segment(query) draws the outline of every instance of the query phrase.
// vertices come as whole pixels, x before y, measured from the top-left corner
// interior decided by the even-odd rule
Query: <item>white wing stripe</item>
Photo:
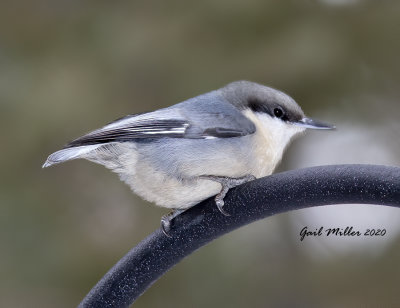
[[[126,125],[127,126],[132,123],[139,123],[143,121],[145,123],[151,121],[158,121],[174,119],[182,119],[183,121],[182,115],[178,114],[176,110],[165,109],[161,109],[154,112],[142,114],[140,114],[131,118],[122,119],[122,120],[112,123],[102,128],[105,129],[109,129],[122,127]]]

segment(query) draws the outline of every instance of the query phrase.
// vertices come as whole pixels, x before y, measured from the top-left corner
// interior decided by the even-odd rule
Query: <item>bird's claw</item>
[[[171,227],[171,221],[168,217],[168,215],[164,215],[161,219],[161,229],[164,235],[168,237],[168,238],[172,238],[173,237],[169,234]]]
[[[215,199],[216,204],[219,211],[225,216],[230,216],[230,214],[223,209],[224,205],[223,196],[221,199],[221,196],[217,196]]]
[[[170,234],[172,222],[172,220],[180,214],[184,212],[186,210],[180,209],[176,209],[171,212],[161,217],[161,230],[165,236],[169,237],[167,238],[172,238],[172,236]]]
[[[223,209],[224,205],[224,199],[229,189],[250,181],[254,180],[257,178],[254,176],[249,174],[249,175],[244,176],[239,178],[234,178],[215,176],[202,176],[200,177],[206,179],[210,180],[215,181],[221,184],[221,190],[219,194],[215,197],[215,201],[218,209],[222,214],[226,216],[230,216],[230,214]]]

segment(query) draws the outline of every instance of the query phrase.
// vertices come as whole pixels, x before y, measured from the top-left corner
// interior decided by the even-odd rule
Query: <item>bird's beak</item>
[[[325,123],[315,120],[308,118],[304,118],[299,121],[294,123],[296,125],[301,126],[307,128],[314,129],[327,130],[331,130],[337,128],[333,125]]]

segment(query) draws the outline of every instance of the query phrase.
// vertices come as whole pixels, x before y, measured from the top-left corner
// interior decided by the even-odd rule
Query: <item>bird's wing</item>
[[[85,135],[67,144],[64,148],[119,142],[134,141],[140,139],[155,139],[168,137],[173,138],[191,138],[195,139],[226,138],[242,136],[254,133],[255,129],[254,124],[231,105],[226,103],[228,105],[223,108],[219,105],[216,110],[204,109],[200,112],[196,106],[192,109],[180,104],[153,112],[135,115],[131,115],[115,121],[99,129]]]
[[[239,137],[254,133],[256,129],[254,123],[247,118],[237,109],[232,105],[222,100],[215,99],[215,96],[210,97],[201,96],[173,106],[153,112],[128,116],[113,122],[99,129],[89,133],[67,144],[64,148],[50,155],[42,167],[46,167],[73,159],[82,158],[87,158],[90,153],[103,150],[103,145],[115,142],[124,142],[146,140],[151,140],[169,137],[174,138],[206,139]]]
[[[154,112],[127,116],[117,120],[103,127],[76,139],[66,145],[66,148],[72,147],[106,143],[131,141],[136,139],[170,137],[181,137],[184,133],[189,124],[181,117],[179,117],[174,113],[166,111],[163,115],[158,111]]]

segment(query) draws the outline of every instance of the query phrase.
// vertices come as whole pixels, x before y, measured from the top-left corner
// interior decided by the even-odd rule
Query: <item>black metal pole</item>
[[[216,238],[233,230],[257,220],[280,213],[303,208],[333,204],[355,203],[384,205],[400,207],[400,168],[383,166],[367,165],[335,165],[315,167],[285,172],[273,175],[250,182],[231,190],[225,198],[225,209],[232,216],[224,216],[218,210],[212,198],[204,201],[175,218],[171,232],[172,238],[165,237],[159,228],[130,251],[101,279],[81,302],[79,307],[126,307],[131,304],[162,275],[181,260],[197,249]]]

